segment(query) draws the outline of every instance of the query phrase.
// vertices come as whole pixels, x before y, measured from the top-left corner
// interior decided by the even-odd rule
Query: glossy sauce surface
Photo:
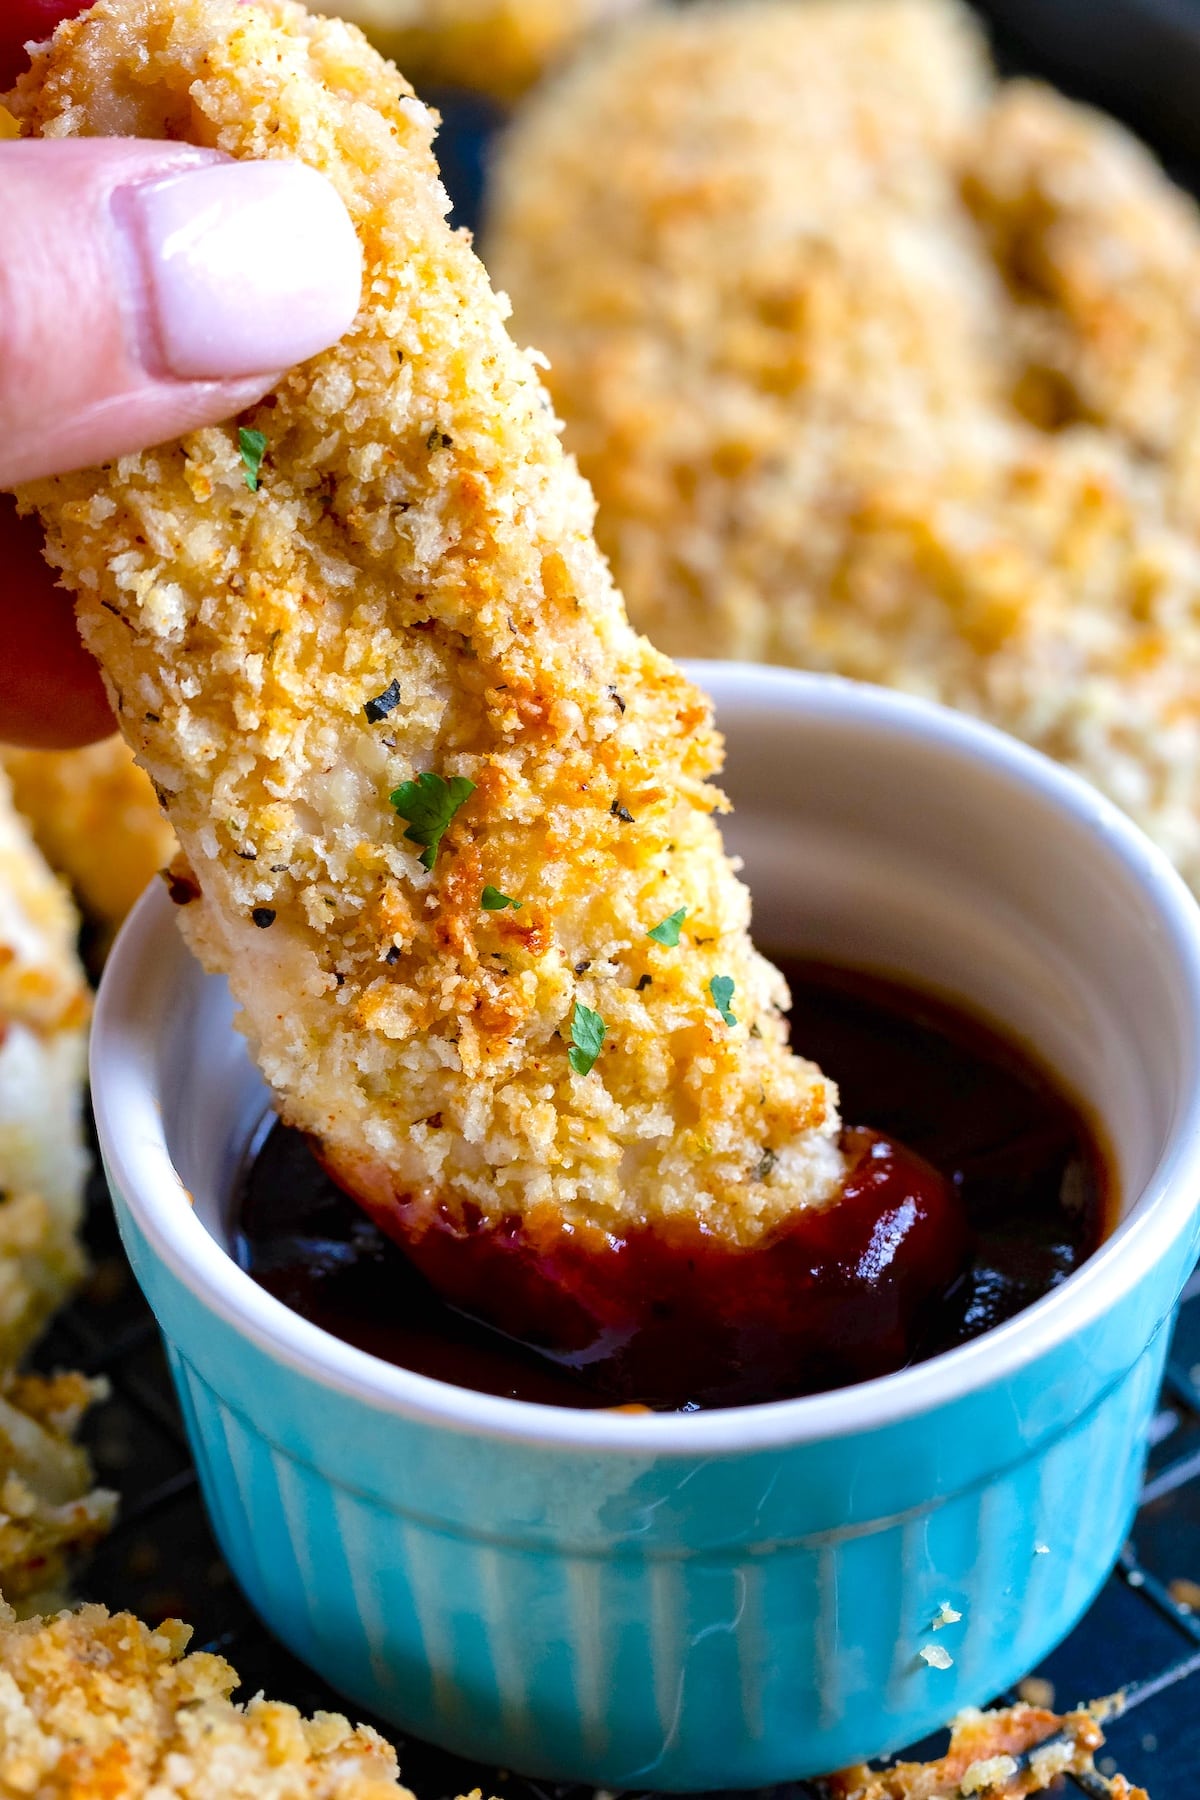
[[[846,1133],[858,1161],[840,1206],[805,1220],[730,1283],[728,1261],[699,1262],[702,1313],[696,1311],[697,1246],[667,1254],[653,1243],[623,1245],[620,1280],[648,1284],[663,1324],[604,1356],[546,1355],[448,1306],[404,1255],[323,1173],[302,1137],[277,1124],[243,1177],[238,1248],[241,1263],[265,1289],[332,1334],[397,1364],[461,1386],[537,1402],[587,1408],[641,1401],[662,1409],[752,1403],[839,1385],[934,1354],[997,1325],[1057,1285],[1095,1249],[1107,1231],[1110,1182],[1098,1135],[1068,1095],[1022,1048],[966,1014],[905,985],[832,966],[780,958],[793,992],[793,1042],[840,1083],[843,1119],[870,1122],[872,1133]],[[862,1282],[893,1215],[878,1210],[897,1180],[897,1152],[874,1132],[914,1151],[946,1179],[926,1181],[925,1222],[914,1231],[907,1199],[909,1277],[899,1256],[865,1296]],[[460,1241],[425,1246],[429,1273],[444,1252],[469,1305],[469,1259]],[[519,1332],[523,1255],[512,1261],[512,1331]],[[494,1236],[479,1267],[490,1282],[499,1266]],[[923,1179],[913,1158],[903,1186],[919,1192]],[[565,1285],[589,1274],[569,1268]]]

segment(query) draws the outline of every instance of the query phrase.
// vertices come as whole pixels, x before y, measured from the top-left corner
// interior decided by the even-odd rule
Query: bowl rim
[[[1156,914],[1163,941],[1173,955],[1192,1021],[1190,1062],[1181,1074],[1180,1091],[1188,1095],[1159,1163],[1116,1231],[1066,1282],[1001,1326],[925,1362],[848,1388],[753,1406],[687,1414],[633,1415],[605,1409],[578,1410],[478,1393],[400,1368],[343,1342],[297,1314],[256,1284],[200,1223],[170,1156],[155,1088],[138,1057],[146,1026],[138,975],[147,955],[190,956],[173,921],[174,908],[158,883],[144,894],[118,936],[99,988],[91,1044],[91,1080],[98,1135],[110,1178],[152,1252],[201,1304],[240,1336],[302,1376],[391,1415],[479,1437],[518,1440],[541,1448],[643,1456],[744,1454],[871,1432],[960,1401],[1019,1372],[1101,1317],[1135,1288],[1191,1221],[1200,1197],[1200,906],[1166,857],[1117,807],[1080,777],[990,725],[917,697],[833,676],[743,664],[704,662],[684,665],[720,708],[737,704],[809,714],[833,722],[869,723],[902,733],[999,775],[1088,827],[1101,851],[1123,864]]]

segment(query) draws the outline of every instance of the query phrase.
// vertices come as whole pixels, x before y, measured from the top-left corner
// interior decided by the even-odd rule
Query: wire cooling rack
[[[87,1228],[95,1272],[85,1292],[55,1325],[38,1358],[45,1368],[71,1366],[108,1377],[112,1396],[91,1414],[84,1431],[101,1481],[122,1493],[121,1518],[77,1584],[82,1597],[137,1612],[153,1624],[170,1614],[195,1626],[194,1645],[225,1654],[243,1676],[243,1698],[262,1688],[307,1710],[344,1707],[344,1703],[270,1637],[234,1586],[209,1531],[156,1328],[120,1249],[106,1189],[98,1176],[93,1183]],[[1200,1278],[1197,1273],[1185,1293],[1159,1408],[1153,1421],[1147,1478],[1134,1531],[1116,1570],[1078,1630],[1034,1673],[1052,1683],[1061,1707],[1124,1689],[1127,1710],[1109,1727],[1101,1764],[1149,1787],[1153,1800],[1195,1800],[1200,1790]],[[543,1783],[466,1762],[379,1725],[398,1745],[403,1778],[423,1800],[442,1800],[478,1787],[502,1800],[592,1800],[593,1790]],[[776,1800],[816,1800],[816,1789],[802,1781],[767,1791]],[[1086,1529],[1087,1495],[1063,1498],[1080,1509],[1080,1529]],[[937,1755],[943,1743],[932,1739],[913,1754]],[[1075,1780],[1072,1791],[1097,1794],[1104,1789]]]

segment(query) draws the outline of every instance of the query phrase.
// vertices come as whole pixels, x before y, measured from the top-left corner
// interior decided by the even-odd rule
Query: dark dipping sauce
[[[964,1205],[972,1236],[968,1267],[923,1319],[909,1361],[924,1360],[1001,1324],[1057,1286],[1098,1247],[1111,1227],[1115,1198],[1108,1159],[1093,1123],[1060,1083],[1020,1044],[963,1010],[909,985],[831,964],[776,956],[792,990],[792,1042],[840,1085],[842,1119],[865,1124],[919,1153],[951,1182]],[[439,1297],[403,1254],[320,1168],[301,1134],[276,1123],[243,1174],[238,1195],[237,1259],[259,1284],[293,1310],[345,1342],[417,1373],[493,1395],[584,1409],[614,1406],[600,1367],[577,1371],[459,1312]],[[753,1403],[794,1397],[800,1389],[756,1391],[751,1373],[745,1395],[721,1404]],[[698,1410],[712,1402],[703,1395],[677,1393],[668,1404],[654,1395],[655,1410]]]

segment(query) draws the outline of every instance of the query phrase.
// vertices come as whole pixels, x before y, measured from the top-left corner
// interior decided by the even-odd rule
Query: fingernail
[[[326,349],[348,329],[358,308],[361,289],[361,249],[346,209],[330,183],[318,172],[299,162],[273,161],[211,163],[118,191],[113,212],[136,256],[135,307],[149,365],[180,379],[217,380],[273,373]]]

